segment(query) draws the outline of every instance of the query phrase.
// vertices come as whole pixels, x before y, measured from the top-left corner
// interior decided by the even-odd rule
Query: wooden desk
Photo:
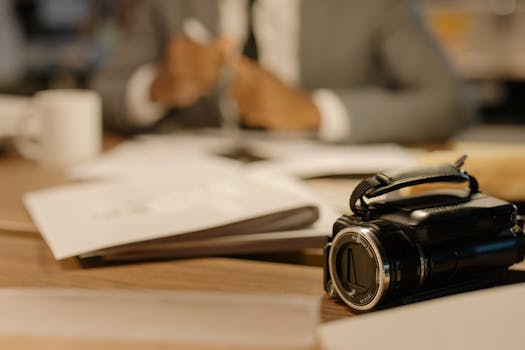
[[[316,260],[318,266],[308,266],[288,263],[295,262],[297,255],[284,256],[275,257],[274,261],[263,261],[225,257],[213,258],[188,259],[109,266],[94,268],[82,268],[75,259],[59,262],[55,260],[42,238],[36,233],[20,232],[35,230],[21,202],[22,193],[66,182],[63,172],[43,169],[15,156],[0,159],[0,223],[8,228],[0,231],[0,287],[52,287],[102,289],[135,289],[213,291],[258,294],[318,296],[321,300],[320,316],[323,321],[332,320],[352,316],[348,309],[326,296],[322,286],[322,268]],[[47,339],[44,346],[41,339],[10,338],[0,337],[0,348],[21,349],[33,348],[46,349],[86,349],[102,347],[109,347],[113,349],[144,349],[148,348],[169,349],[173,348],[164,344],[149,344],[145,345],[114,342],[84,341],[80,343],[62,339]],[[516,278],[521,281],[525,280],[522,274]]]
[[[66,182],[63,172],[42,169],[15,156],[0,159],[0,223],[6,224],[8,229],[0,230],[0,287],[52,287],[102,289],[139,289],[213,291],[260,294],[287,294],[317,296],[322,299],[321,318],[325,321],[351,316],[348,310],[325,295],[322,285],[322,267],[232,258],[211,258],[189,259],[110,266],[95,268],[82,268],[75,259],[59,262],[55,260],[43,239],[36,233],[22,232],[18,229],[30,231],[33,227],[21,201],[22,194],[29,191]],[[33,348],[39,341],[32,339],[10,338],[0,338],[0,348],[5,346],[16,349]],[[119,349],[143,349],[136,344],[131,347],[125,344],[83,342],[79,348],[86,348],[107,345]],[[51,339],[46,343],[49,349],[71,348],[71,344],[64,340]]]

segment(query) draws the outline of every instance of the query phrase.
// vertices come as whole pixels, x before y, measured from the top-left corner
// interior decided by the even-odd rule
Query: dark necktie
[[[258,60],[258,51],[253,25],[253,6],[256,0],[249,0],[248,7],[247,21],[248,31],[247,39],[245,45],[243,49],[243,55],[254,60]]]

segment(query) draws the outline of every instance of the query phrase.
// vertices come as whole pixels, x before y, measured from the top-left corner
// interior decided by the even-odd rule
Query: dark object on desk
[[[479,192],[477,180],[460,168],[465,158],[452,165],[446,164],[403,171],[392,171],[376,175],[361,182],[355,189],[350,198],[350,206],[354,214],[341,216],[333,226],[333,235],[325,248],[324,288],[333,297],[339,298],[355,311],[365,311],[394,304],[402,304],[484,287],[497,282],[499,276],[510,266],[524,259],[525,250],[525,237],[522,230],[517,224],[517,208],[512,204]],[[364,200],[379,196],[401,188],[429,182],[469,182],[469,190],[448,190],[391,200],[377,201],[369,204]]]
[[[264,160],[268,159],[260,155],[259,155],[246,145],[240,143],[229,148],[218,151],[217,155],[230,159],[236,160],[246,164]]]

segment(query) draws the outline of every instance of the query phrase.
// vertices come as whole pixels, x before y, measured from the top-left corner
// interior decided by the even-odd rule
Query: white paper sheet
[[[57,259],[75,256],[110,247],[168,237],[215,228],[249,219],[296,208],[323,205],[299,185],[275,178],[262,179],[233,167],[220,166],[200,162],[197,166],[185,166],[177,172],[154,177],[141,177],[118,181],[77,184],[33,192],[24,196],[24,202],[33,220]],[[321,212],[323,227],[305,231],[303,235],[323,237],[329,233],[331,224],[326,223],[335,219],[336,214],[324,208]],[[263,227],[245,227],[246,233],[265,232]],[[186,239],[192,239],[190,233]]]
[[[525,283],[515,285],[494,288],[442,298],[341,320],[322,324],[319,331],[323,350],[330,350],[375,350],[394,349],[415,350],[471,349],[482,350],[505,349],[524,349],[523,328],[525,301]]]
[[[314,332],[319,320],[319,298],[292,295],[266,296],[220,293],[147,291],[121,291],[113,290],[101,291],[74,289],[0,289],[0,309],[2,313],[0,320],[0,335],[35,337],[79,338],[87,340],[148,341],[156,343],[179,343],[189,345],[229,346],[265,348],[313,348],[317,342]]]
[[[241,134],[242,143],[255,155],[266,160],[249,164],[244,167],[259,171],[285,174],[303,178],[323,176],[363,174],[370,174],[390,169],[415,165],[419,150],[411,150],[392,144],[358,145],[330,145],[295,136],[273,135],[254,133]],[[123,178],[133,176],[141,176],[146,173],[169,171],[182,167],[186,161],[205,161],[224,164],[242,164],[217,155],[232,147],[232,140],[219,133],[187,133],[168,135],[149,135],[125,142],[101,157],[97,161],[71,169],[70,175],[75,179],[105,178]]]

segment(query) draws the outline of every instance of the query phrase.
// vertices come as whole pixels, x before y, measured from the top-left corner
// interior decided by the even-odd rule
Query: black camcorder
[[[512,204],[479,192],[477,180],[461,168],[466,157],[464,156],[454,164],[445,164],[383,173],[364,180],[356,187],[350,198],[350,207],[354,215],[342,215],[333,226],[333,232],[325,248],[324,287],[329,296],[340,299],[353,310],[359,312],[422,300],[479,288],[495,283],[508,267],[523,260],[525,252],[525,237],[518,223],[517,208]],[[402,188],[432,182],[468,182],[468,189],[449,189],[429,192],[399,198],[378,200],[378,197]]]

